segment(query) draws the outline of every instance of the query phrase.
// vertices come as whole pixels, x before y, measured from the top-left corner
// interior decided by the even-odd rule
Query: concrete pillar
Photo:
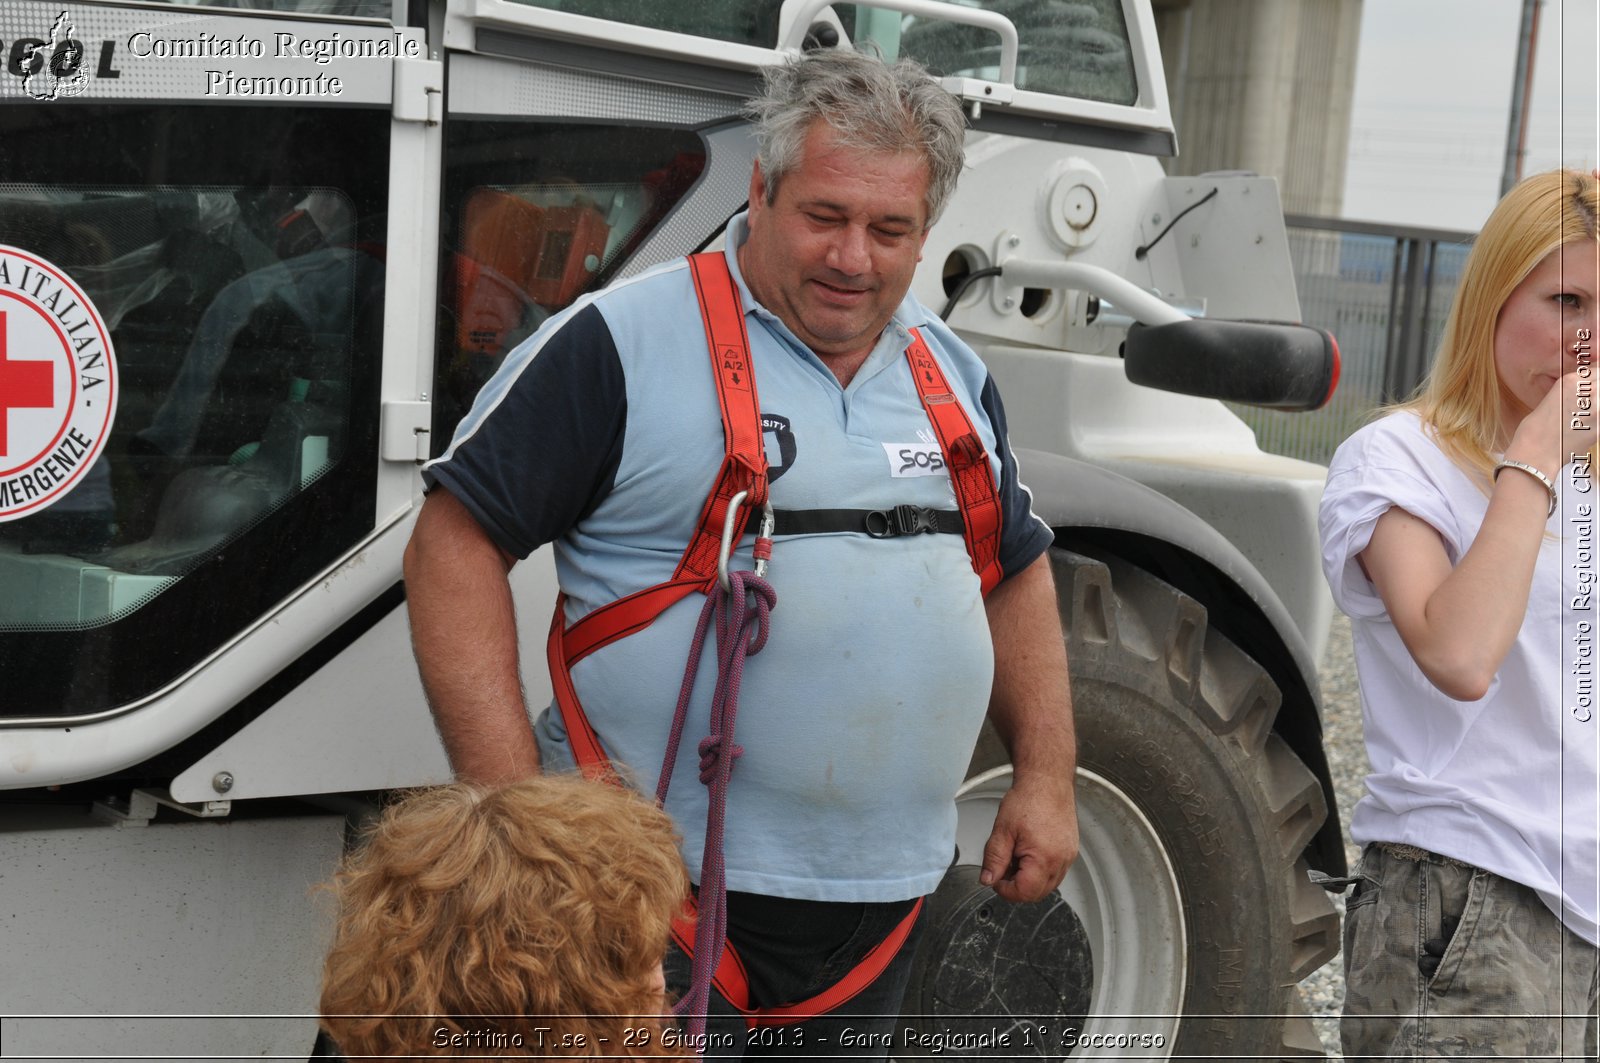
[[[1187,175],[1216,170],[1244,169],[1279,178],[1285,211],[1336,216],[1341,207],[1362,0],[1156,0],[1155,9],[1180,150],[1168,172]]]

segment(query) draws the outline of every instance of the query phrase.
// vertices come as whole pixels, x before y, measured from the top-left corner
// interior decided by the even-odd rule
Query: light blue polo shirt
[[[986,711],[992,682],[992,646],[979,584],[960,534],[928,534],[881,540],[850,532],[782,536],[780,529],[768,575],[777,595],[767,647],[746,663],[735,736],[742,748],[729,790],[725,851],[728,889],[812,900],[882,902],[923,895],[935,889],[954,852],[954,799]],[[723,457],[721,420],[690,273],[681,259],[579,301],[515,351],[481,393],[447,452],[424,472],[460,498],[500,545],[520,556],[552,540],[570,622],[609,601],[671,578]],[[744,306],[771,470],[773,505],[779,509],[886,509],[903,503],[953,511],[956,502],[904,354],[911,326],[918,327],[991,454],[1005,507],[1001,559],[1006,572],[1020,571],[1050,544],[1050,530],[1031,513],[1004,438],[1003,412],[983,364],[938,319],[908,295],[848,388],[744,287],[734,250],[748,236],[742,214],[730,223],[727,258]],[[701,596],[674,605],[645,630],[597,651],[572,668],[578,695],[612,759],[628,766],[642,791],[654,791]],[[706,732],[715,668],[709,652],[701,664],[667,807],[684,834],[684,858],[698,880],[708,792],[697,779],[697,742]],[[542,757],[556,770],[573,764],[558,713],[550,709],[536,722]],[[751,567],[749,534],[735,555],[735,568]]]

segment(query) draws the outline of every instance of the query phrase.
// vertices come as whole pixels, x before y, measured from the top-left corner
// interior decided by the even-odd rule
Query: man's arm
[[[515,560],[562,536],[587,515],[612,488],[621,459],[626,413],[626,382],[616,345],[600,311],[592,303],[511,351],[495,378],[484,386],[445,454],[424,468],[423,477],[432,486],[406,551],[405,574],[415,654],[435,720],[458,777],[486,782],[522,779],[539,771],[539,758],[521,690],[515,614],[507,576]]]
[[[430,706],[457,778],[488,783],[515,781],[539,772],[539,755],[528,719],[520,680],[516,624],[508,574],[514,559],[494,543],[472,515],[447,489],[439,488],[428,494],[405,552],[404,571],[414,650]]]
[[[1010,755],[1014,772],[1012,786],[1001,803],[990,838],[985,846],[981,881],[1010,901],[1036,901],[1056,889],[1078,852],[1078,835],[1074,789],[1076,755],[1066,657],[1048,552],[993,589],[986,602],[995,655],[995,680],[988,714]]]

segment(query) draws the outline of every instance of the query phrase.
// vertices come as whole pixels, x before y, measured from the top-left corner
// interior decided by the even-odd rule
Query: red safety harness
[[[547,645],[547,658],[558,707],[579,767],[590,777],[614,778],[607,753],[579,703],[570,670],[578,661],[609,644],[643,629],[674,603],[694,593],[710,594],[718,585],[718,564],[730,503],[742,491],[746,497],[733,515],[731,542],[738,543],[750,513],[768,502],[768,478],[759,407],[742,305],[722,253],[702,253],[688,260],[702,316],[722,419],[726,454],[691,537],[671,579],[600,607],[568,627],[564,620],[564,596],[558,598]],[[995,481],[983,443],[917,329],[906,352],[915,384],[944,456],[963,521],[962,535],[985,596],[1002,578],[999,551],[1002,513]],[[874,981],[896,955],[912,929],[921,906],[920,901],[895,929],[837,984],[809,1000],[780,1008],[751,1008],[746,970],[731,945],[726,947],[712,979],[713,987],[755,1026],[795,1024],[841,1007]],[[693,954],[695,908],[692,903],[673,925],[673,938],[688,956]]]

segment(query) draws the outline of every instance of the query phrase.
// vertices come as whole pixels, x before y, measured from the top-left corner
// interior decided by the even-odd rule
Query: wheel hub
[[[1034,904],[1011,905],[977,882],[984,848],[1012,779],[1008,764],[970,778],[957,797],[957,860],[928,904],[924,935],[905,1002],[903,1024],[927,1035],[920,1045],[904,1045],[896,1055],[987,1055],[1158,1058],[1172,1050],[1182,1010],[1188,957],[1180,890],[1162,842],[1147,819],[1120,788],[1081,766],[1076,774],[1079,857],[1055,894]],[[995,1043],[1009,1032],[1008,1044]]]
[[[1044,1017],[1082,1029],[1089,1010],[1095,974],[1090,942],[1081,920],[1058,893],[1034,903],[1008,903],[979,882],[979,867],[960,864],[951,870],[927,904],[925,929],[906,998],[907,1023],[932,1039],[944,1034],[943,1055],[992,1055],[1001,1033],[1009,1033],[1006,1055],[1059,1054],[1034,1041],[1032,1054],[1020,1028]]]

